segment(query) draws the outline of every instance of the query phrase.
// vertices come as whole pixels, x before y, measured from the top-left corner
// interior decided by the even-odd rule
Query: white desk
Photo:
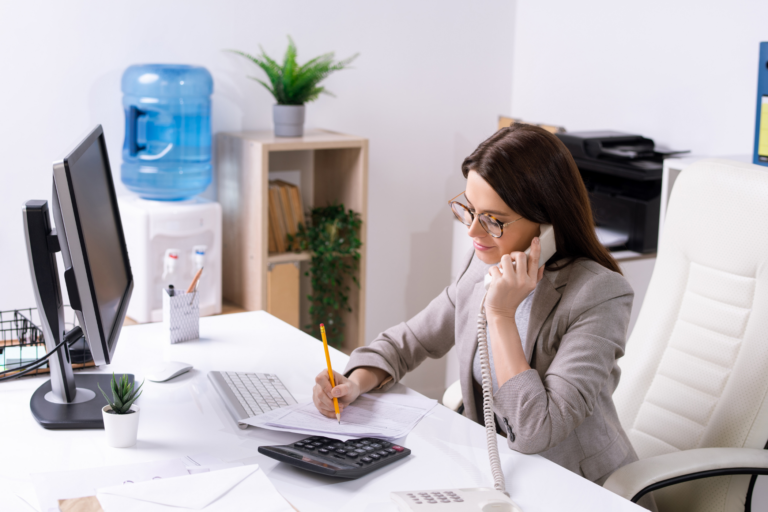
[[[96,467],[169,459],[208,452],[228,462],[258,463],[283,495],[302,512],[318,510],[383,512],[397,510],[388,495],[393,491],[456,487],[493,486],[487,459],[483,427],[439,405],[401,443],[413,450],[412,456],[358,480],[344,481],[309,473],[279,463],[256,452],[264,444],[288,444],[304,436],[256,429],[238,430],[205,375],[211,369],[276,373],[299,401],[310,399],[314,376],[325,367],[322,343],[263,312],[201,318],[201,339],[174,345],[160,339],[160,323],[123,328],[113,363],[100,372],[133,372],[139,381],[157,360],[178,360],[194,364],[194,370],[168,383],[147,382],[139,402],[141,413],[137,446],[125,450],[106,447],[104,431],[48,431],[34,421],[28,405],[32,393],[45,379],[38,376],[0,384],[0,509],[30,511],[13,493],[29,491],[30,473]],[[538,456],[527,456],[508,450],[500,437],[503,466],[510,495],[526,511],[603,511],[642,510],[637,506]],[[332,349],[331,357],[335,369],[342,371],[348,356]]]

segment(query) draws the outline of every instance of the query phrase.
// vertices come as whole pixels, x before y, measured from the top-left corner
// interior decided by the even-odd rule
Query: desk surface
[[[383,512],[396,510],[388,494],[395,491],[458,487],[493,486],[485,449],[483,427],[439,405],[400,443],[412,449],[412,456],[361,479],[351,481],[337,480],[301,471],[258,454],[257,447],[267,444],[288,444],[304,436],[256,429],[239,430],[205,377],[208,370],[250,371],[276,373],[299,401],[310,400],[314,376],[325,367],[322,343],[263,312],[201,318],[201,339],[173,345],[161,338],[161,323],[124,327],[113,364],[94,371],[134,373],[139,381],[157,361],[174,360],[193,364],[196,369],[168,383],[147,382],[140,400],[141,412],[137,446],[125,450],[106,447],[104,431],[49,431],[40,427],[32,417],[28,403],[33,391],[46,380],[39,376],[0,384],[0,438],[2,457],[0,467],[0,492],[30,492],[30,473],[86,468],[153,461],[205,453],[216,456],[228,462],[258,463],[283,495],[300,511],[326,510]],[[508,450],[500,437],[502,461],[510,495],[525,511],[603,511],[642,510],[633,504],[539,456],[527,456]],[[31,511],[20,501],[4,493],[3,510]],[[341,371],[349,357],[338,351],[330,353],[334,368]]]

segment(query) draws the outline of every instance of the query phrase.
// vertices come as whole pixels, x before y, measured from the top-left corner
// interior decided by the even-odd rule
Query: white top
[[[524,299],[518,307],[515,313],[515,321],[526,356],[529,363],[531,358],[532,350],[526,347],[526,340],[529,320],[533,298],[534,290]],[[482,384],[482,375],[480,358],[478,345],[474,356],[472,369],[473,377],[479,384]],[[488,336],[488,349],[494,395],[498,390],[498,383],[494,365],[492,346],[489,334]]]
[[[0,489],[3,511],[31,511],[15,495],[35,500],[31,474],[166,460],[190,455],[209,454],[227,462],[258,463],[278,490],[299,511],[358,511],[395,512],[397,508],[389,494],[395,491],[493,486],[485,443],[484,427],[438,404],[401,443],[413,451],[408,458],[357,480],[336,480],[291,468],[258,453],[258,446],[294,443],[305,436],[250,428],[239,430],[206,377],[209,370],[276,373],[299,402],[310,400],[315,376],[326,367],[323,345],[315,339],[264,312],[255,312],[200,318],[200,339],[171,345],[162,338],[162,323],[123,327],[112,365],[99,368],[96,373],[132,372],[140,383],[150,368],[163,361],[185,361],[195,366],[191,371],[165,383],[146,382],[138,403],[141,407],[137,446],[125,450],[107,447],[104,430],[46,431],[35,422],[29,408],[31,393],[47,379],[32,377],[0,383],[0,437],[3,441],[3,460],[14,462],[0,465]],[[521,454],[507,449],[503,438],[499,437],[501,462],[512,498],[523,510],[613,511],[642,511],[638,506],[539,456]],[[331,347],[330,354],[333,367],[342,370],[349,357]],[[417,393],[399,385],[389,392]]]

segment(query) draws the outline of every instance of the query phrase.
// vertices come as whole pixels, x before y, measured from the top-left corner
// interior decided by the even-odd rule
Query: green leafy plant
[[[128,414],[134,412],[130,410],[131,405],[138,399],[142,392],[139,391],[143,383],[134,389],[134,384],[129,381],[128,377],[124,374],[121,379],[117,381],[114,373],[110,383],[113,399],[111,400],[103,390],[98,386],[111,408],[115,414]]]
[[[341,204],[311,209],[309,226],[301,224],[295,236],[289,236],[289,241],[300,250],[311,251],[310,271],[306,273],[311,277],[312,294],[307,297],[310,301],[310,313],[313,323],[306,326],[307,331],[320,340],[319,324],[324,323],[329,343],[338,348],[342,347],[344,326],[342,315],[345,311],[352,312],[349,302],[349,279],[359,287],[355,273],[359,266],[361,241],[359,235],[362,222],[359,214]]]
[[[269,83],[255,77],[249,77],[263,85],[274,97],[279,105],[301,105],[316,100],[321,93],[333,95],[319,84],[332,73],[346,68],[359,54],[354,55],[341,61],[335,61],[333,52],[327,53],[314,58],[302,65],[297,64],[297,48],[289,35],[289,44],[283,60],[282,66],[273,59],[269,57],[261,47],[261,54],[256,56],[236,50],[229,50],[250,60],[261,68],[267,75]]]

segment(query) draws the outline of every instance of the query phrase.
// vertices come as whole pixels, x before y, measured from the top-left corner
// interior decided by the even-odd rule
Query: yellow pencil
[[[335,383],[331,363],[327,341],[324,325],[321,322],[320,327],[325,353],[327,364],[328,372],[330,380],[332,387],[335,387]],[[338,423],[340,424],[340,414],[338,402],[337,398],[333,396],[333,401],[336,415]]]

